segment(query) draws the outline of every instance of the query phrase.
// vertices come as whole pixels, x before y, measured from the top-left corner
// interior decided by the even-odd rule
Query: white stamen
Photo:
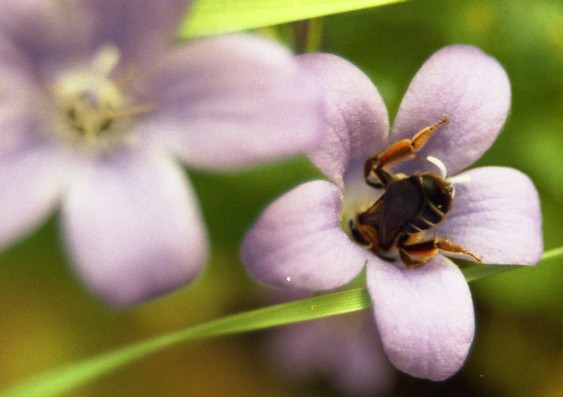
[[[452,184],[458,184],[470,182],[472,179],[471,175],[465,174],[463,175],[457,175],[448,179],[448,181]]]
[[[72,68],[61,73],[56,80],[49,84],[58,110],[58,122],[63,124],[52,129],[59,132],[62,138],[73,146],[95,155],[103,153],[123,143],[133,143],[133,137],[130,133],[132,124],[137,115],[153,111],[157,106],[147,103],[135,103],[134,98],[127,94],[126,79],[115,79],[115,73],[120,61],[120,53],[117,47],[110,44],[101,47],[94,55],[90,62],[78,67]]]
[[[447,174],[447,170],[445,165],[442,161],[435,157],[431,156],[427,156],[426,159],[433,164],[439,169],[441,176],[442,179],[446,179]]]
[[[109,76],[119,63],[120,59],[120,55],[119,51],[115,46],[111,45],[107,45],[98,50],[92,63],[92,72],[96,74],[101,77],[107,78]]]

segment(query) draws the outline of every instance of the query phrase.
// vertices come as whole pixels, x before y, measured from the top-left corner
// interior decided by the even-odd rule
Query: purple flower
[[[53,1],[31,0],[3,0],[0,18],[0,122],[2,137],[0,144],[0,246],[4,247],[37,227],[53,210],[60,208],[65,241],[76,270],[93,291],[115,305],[128,305],[162,294],[193,279],[203,266],[207,255],[207,239],[196,197],[178,161],[204,170],[230,170],[302,152],[316,137],[320,104],[296,61],[283,47],[249,36],[214,37],[174,44],[174,34],[190,1],[173,0]]]
[[[320,378],[325,379],[336,389],[348,396],[367,396],[371,397],[389,395],[396,378],[396,372],[384,354],[379,336],[367,311],[362,311],[349,314],[300,323],[277,328],[268,333],[266,341],[267,355],[275,372],[298,382],[311,382]],[[292,299],[305,298],[306,294],[288,294],[286,289],[284,295],[279,291],[274,295]]]
[[[378,92],[365,75],[345,60],[329,54],[306,55],[300,58],[302,64],[315,74],[324,88],[326,115],[325,135],[319,147],[309,156],[331,181],[313,181],[297,187],[269,206],[245,238],[241,255],[253,276],[266,283],[306,290],[328,290],[344,285],[367,267],[367,281],[377,325],[388,357],[397,368],[413,376],[435,380],[446,379],[459,370],[467,356],[474,334],[474,314],[469,288],[459,268],[441,252],[423,266],[408,268],[399,260],[385,260],[359,244],[350,227],[358,215],[374,204],[386,191],[365,184],[364,165],[367,158],[383,150],[398,140],[412,138],[417,132],[447,116],[450,120],[438,128],[414,158],[391,167],[393,173],[413,174],[425,172],[458,174],[447,181],[455,190],[452,207],[444,220],[428,230],[424,238],[448,239],[469,251],[485,263],[516,264],[536,264],[542,253],[541,219],[537,191],[527,177],[514,169],[501,167],[484,167],[458,173],[479,158],[494,141],[507,116],[510,102],[510,86],[505,71],[495,60],[474,47],[451,46],[438,51],[425,63],[412,82],[401,104],[390,133],[386,108]]]

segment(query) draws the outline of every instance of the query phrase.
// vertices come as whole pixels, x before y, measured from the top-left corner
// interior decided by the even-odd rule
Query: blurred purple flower
[[[398,165],[395,170],[409,174],[415,171],[436,171],[436,165],[427,160],[430,155],[440,160],[450,174],[456,174],[477,160],[490,146],[498,134],[507,116],[510,103],[510,86],[505,71],[494,59],[470,46],[451,46],[438,51],[425,63],[412,82],[401,104],[390,133],[386,108],[379,94],[366,75],[345,60],[329,54],[306,55],[300,58],[302,64],[317,76],[324,88],[326,115],[325,135],[320,146],[309,156],[331,181],[313,181],[296,187],[268,207],[246,237],[242,249],[242,257],[253,277],[270,284],[306,290],[326,290],[342,286],[351,280],[366,266],[368,287],[372,300],[376,322],[388,358],[399,369],[413,376],[435,380],[444,380],[459,370],[466,358],[474,336],[474,314],[470,291],[461,271],[452,261],[440,254],[425,265],[415,269],[407,269],[402,263],[385,261],[351,240],[348,222],[376,201],[382,192],[365,184],[363,170],[365,159],[399,140],[412,137],[418,131],[447,115],[450,121],[439,128],[415,158]],[[483,167],[461,173],[450,180],[455,186],[455,200],[447,218],[429,232],[440,237],[445,237],[480,256],[483,263],[520,264],[536,264],[542,253],[541,217],[537,192],[529,178],[514,169],[501,167]]]
[[[210,170],[230,170],[302,152],[315,138],[321,105],[297,63],[285,49],[260,39],[242,35],[199,39],[184,44],[174,43],[174,34],[190,2],[185,0],[39,1],[3,0],[0,18],[0,122],[2,137],[0,144],[0,247],[4,247],[34,229],[60,205],[65,240],[78,273],[95,292],[114,305],[128,305],[160,295],[193,279],[203,266],[207,255],[207,237],[194,193],[177,159],[192,167]]]
[[[282,376],[303,383],[325,378],[336,389],[345,395],[358,397],[363,396],[375,397],[389,395],[396,379],[396,372],[384,354],[380,339],[368,311],[361,311],[341,316],[337,316],[280,327],[269,332],[266,339],[267,355],[273,369]],[[303,299],[308,296],[302,293],[289,295],[287,291],[276,291],[274,296],[295,299]]]

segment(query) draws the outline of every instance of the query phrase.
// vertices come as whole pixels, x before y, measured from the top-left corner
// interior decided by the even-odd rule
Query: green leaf
[[[192,37],[253,29],[257,28],[324,16],[338,13],[405,1],[407,0],[226,0],[197,0],[180,30],[180,37]]]
[[[479,264],[475,265],[470,265],[462,269],[462,272],[467,281],[470,282],[509,270],[520,267],[519,265],[513,265],[493,266],[485,264]]]
[[[258,330],[288,324],[352,312],[368,308],[372,305],[366,288],[359,288],[277,305],[229,316],[203,324],[154,338],[134,345],[78,362],[36,377],[1,394],[0,397],[39,397],[54,396],[60,394],[148,355],[187,341]],[[472,281],[521,266],[473,265],[462,270],[467,280]],[[542,263],[563,258],[563,246],[546,252],[542,257]]]
[[[145,341],[134,345],[73,364],[36,377],[21,385],[3,393],[1,397],[17,397],[54,396],[67,391],[120,367],[158,351],[186,341],[257,330],[297,322],[316,319],[329,316],[351,312],[367,308],[371,305],[369,297],[366,289],[355,289],[273,306],[233,315],[183,330]]]
[[[551,261],[557,259],[563,259],[563,247],[558,247],[545,252],[542,256],[542,263],[546,262],[547,261]]]
[[[470,265],[462,269],[462,272],[467,281],[470,282],[486,277],[509,270],[517,268],[522,267],[521,265],[496,265],[479,264],[475,265]],[[543,263],[559,258],[563,257],[563,247],[559,247],[545,252],[542,256],[541,263]]]

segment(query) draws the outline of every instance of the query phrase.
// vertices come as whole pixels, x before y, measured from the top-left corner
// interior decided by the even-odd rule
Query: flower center
[[[124,91],[126,81],[113,80],[111,76],[119,62],[120,52],[113,46],[105,46],[98,51],[91,63],[85,68],[70,70],[62,74],[50,88],[55,100],[59,122],[56,129],[60,136],[73,146],[99,153],[131,140],[130,130],[135,116],[151,111],[155,106],[147,104],[135,104],[133,98]]]

